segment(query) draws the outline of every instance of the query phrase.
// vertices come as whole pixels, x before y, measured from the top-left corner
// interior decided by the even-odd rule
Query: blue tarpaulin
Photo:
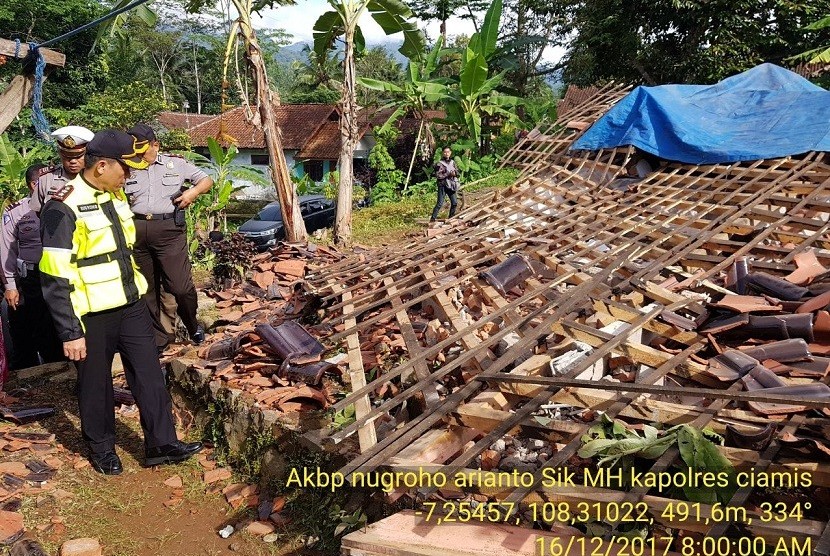
[[[575,150],[593,150],[631,145],[664,159],[696,164],[719,163],[782,157],[814,151],[830,151],[830,93],[789,70],[770,64],[764,64],[710,86],[690,85],[670,85],[650,87],[639,86],[613,107],[572,145]]]

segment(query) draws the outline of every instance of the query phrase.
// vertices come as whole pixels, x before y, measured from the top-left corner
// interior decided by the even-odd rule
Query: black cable
[[[63,40],[71,37],[116,16],[121,14],[149,1],[151,0],[135,0],[135,1],[117,10],[112,11],[97,19],[69,32],[39,44],[38,47],[48,47]]]

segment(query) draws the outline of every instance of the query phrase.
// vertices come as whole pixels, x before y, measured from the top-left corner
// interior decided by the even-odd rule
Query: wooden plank
[[[425,513],[406,510],[370,525],[364,529],[350,533],[342,539],[341,554],[349,556],[483,556],[491,555],[506,556],[537,556],[539,552],[539,539],[551,540],[562,539],[562,547],[568,546],[568,538],[583,536],[577,528],[554,524],[551,531],[525,528],[501,523],[487,523],[473,522],[465,523],[449,522],[437,524],[437,516],[427,523]],[[620,547],[612,547],[608,552],[603,549],[602,553],[617,556]],[[573,550],[564,556],[576,556],[579,552],[577,542]],[[676,553],[665,552],[665,556],[677,556]],[[586,538],[585,546],[591,545]]]
[[[31,97],[34,85],[34,77],[30,75],[28,76],[18,75],[13,78],[11,82],[2,94],[0,94],[0,133],[4,132],[7,128],[17,117],[22,109],[28,104]]]
[[[65,55],[61,53],[48,48],[39,48],[40,52],[47,64],[53,66],[57,66],[64,67],[66,58]],[[6,56],[13,59],[16,53],[17,47],[15,41],[0,38],[0,55]],[[21,41],[19,48],[18,57],[25,58],[29,52],[29,45]]]
[[[352,391],[358,390],[367,384],[360,351],[360,342],[356,332],[347,336],[348,359],[349,373]],[[359,441],[361,452],[368,450],[377,443],[377,437],[374,422],[370,421],[361,426],[358,430]],[[358,419],[368,414],[372,408],[368,393],[354,401],[355,415]],[[349,316],[346,320],[346,327],[354,326],[355,320],[353,316]],[[352,314],[354,308],[349,304],[344,307],[344,314]],[[348,302],[351,298],[351,293],[343,292],[343,299]],[[332,287],[338,290],[343,288],[337,284]]]
[[[454,426],[447,429],[432,429],[388,461],[390,465],[401,465],[416,462],[422,465],[435,464],[441,464],[445,462],[462,449],[467,442],[476,436],[477,432],[471,428]]]
[[[469,325],[464,322],[460,314],[445,292],[445,286],[435,282],[429,283],[433,290],[433,294],[438,308],[445,320],[449,321],[457,332],[469,329]],[[487,368],[495,358],[489,348],[479,349],[480,339],[471,332],[461,336],[461,342],[465,349],[469,350],[474,352],[474,359],[478,367],[483,370]],[[429,269],[424,274],[425,280],[435,280],[435,273]]]
[[[393,308],[400,309],[395,315],[399,325],[410,359],[415,359],[413,371],[418,381],[429,378],[431,373],[424,359],[419,356],[423,349],[418,340],[406,310],[402,308],[401,298],[397,294],[397,289],[391,277],[386,277],[382,281],[387,288]],[[440,400],[435,383],[429,383],[420,391],[423,399],[423,405],[427,408],[434,407]],[[376,278],[380,275],[375,271],[372,276]]]
[[[619,413],[620,416],[646,422],[657,422],[672,425],[691,422],[701,414],[707,412],[707,408],[696,408],[681,404],[645,398],[639,398]],[[618,397],[620,393],[603,390],[576,388],[565,388],[556,393],[551,399],[551,403],[557,403],[597,410],[602,410],[614,403]],[[720,410],[717,417],[710,426],[720,434],[724,434],[726,423],[737,424],[739,429],[757,432],[764,428],[769,422],[768,418],[758,416],[751,412],[740,410]]]
[[[596,348],[603,346],[612,336],[599,330],[574,322],[566,321],[558,323],[553,326],[553,331],[590,345]],[[623,343],[616,351],[628,357],[634,361],[652,367],[658,367],[670,359],[673,355],[630,340]],[[703,384],[714,387],[721,385],[719,381],[706,374],[706,366],[691,360],[686,360],[673,371],[677,375],[695,380]]]
[[[550,369],[549,365],[552,358],[544,353],[538,355],[534,355],[519,365],[507,374],[519,376],[550,376]],[[546,388],[535,384],[511,383],[500,383],[498,386],[502,392],[526,397],[533,397]]]

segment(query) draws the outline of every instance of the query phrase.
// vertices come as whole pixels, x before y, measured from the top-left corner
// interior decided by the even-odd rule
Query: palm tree
[[[339,163],[339,177],[337,212],[335,224],[335,242],[341,245],[348,245],[351,241],[351,223],[353,176],[353,155],[358,139],[358,132],[356,92],[355,48],[364,49],[365,41],[357,21],[367,9],[387,35],[403,31],[404,43],[399,51],[412,60],[423,55],[424,38],[415,24],[409,21],[413,16],[411,10],[399,0],[327,0],[334,10],[322,14],[314,26],[314,49],[319,55],[334,48],[335,39],[342,36],[344,45],[344,56],[343,60],[344,76],[340,108],[340,123],[341,149]]]
[[[296,60],[291,64],[298,83],[306,90],[312,91],[318,88],[323,87],[335,91],[340,91],[341,67],[341,62],[338,58],[336,52],[328,52],[319,53],[307,46],[302,47],[302,52],[307,61]]]

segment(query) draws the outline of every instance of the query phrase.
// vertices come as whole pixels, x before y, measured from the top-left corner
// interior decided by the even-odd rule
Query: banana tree
[[[816,64],[821,63],[826,64],[830,63],[830,44],[825,44],[798,55],[792,58],[797,59],[806,60],[807,63]],[[830,16],[827,16],[805,27],[806,31],[819,31],[830,28]]]
[[[280,204],[287,242],[306,242],[307,234],[300,210],[298,198],[289,173],[274,112],[274,104],[280,102],[271,90],[260,45],[253,27],[253,14],[274,6],[294,4],[293,0],[228,0],[228,6],[232,5],[237,10],[237,19],[231,24],[225,54],[223,80],[222,103],[223,111],[226,106],[226,90],[228,86],[228,69],[233,55],[237,50],[240,40],[244,41],[246,59],[256,88],[259,117],[258,125],[263,131],[270,160],[271,180],[275,187]],[[213,8],[215,3],[211,0],[187,0],[186,5],[187,12],[194,13]],[[123,28],[125,19],[119,19],[120,15],[103,28],[99,36],[114,33]],[[225,130],[220,123],[220,134],[222,139],[232,139]],[[126,6],[130,0],[118,0],[116,6]]]
[[[358,78],[358,83],[369,89],[390,92],[398,98],[382,108],[396,108],[382,127],[387,128],[391,126],[400,118],[411,112],[419,122],[419,127],[403,190],[407,189],[415,159],[419,151],[429,152],[430,156],[434,148],[435,141],[426,119],[425,112],[429,104],[450,99],[448,88],[450,82],[448,78],[434,76],[442,52],[443,38],[439,37],[435,45],[425,58],[410,60],[406,74],[407,81],[400,85],[391,82],[367,78]]]
[[[341,245],[348,245],[351,241],[351,224],[353,177],[353,155],[358,139],[358,133],[356,89],[355,49],[365,49],[365,40],[357,21],[367,10],[387,35],[402,32],[404,40],[400,52],[412,60],[423,55],[424,37],[415,24],[410,21],[413,17],[411,10],[399,0],[327,0],[334,10],[323,13],[315,24],[313,30],[315,51],[320,54],[333,49],[337,38],[342,37],[344,48],[343,66],[344,77],[340,107],[340,121],[341,149],[338,168],[340,173],[335,231],[335,242]]]
[[[522,102],[519,98],[499,93],[497,89],[502,83],[506,74],[502,72],[492,76],[488,76],[490,72],[488,61],[497,50],[498,29],[502,11],[502,0],[493,0],[485,16],[481,29],[471,37],[468,46],[461,51],[461,69],[457,86],[450,89],[450,98],[446,105],[447,115],[446,121],[465,130],[468,137],[482,150],[486,142],[482,143],[482,131],[488,121],[498,118],[518,125],[519,119],[514,108]]]
[[[307,233],[299,206],[299,199],[291,179],[281,141],[281,135],[276,123],[274,108],[275,104],[279,104],[279,97],[274,95],[269,83],[262,54],[252,23],[252,13],[276,3],[284,4],[287,2],[265,2],[261,0],[230,0],[238,13],[238,18],[232,25],[225,53],[223,86],[228,83],[227,72],[234,52],[240,39],[244,40],[245,50],[245,57],[248,62],[256,88],[260,125],[263,131],[270,162],[271,180],[275,187],[280,205],[287,241],[294,243],[307,241]],[[221,104],[225,104],[225,88]]]

